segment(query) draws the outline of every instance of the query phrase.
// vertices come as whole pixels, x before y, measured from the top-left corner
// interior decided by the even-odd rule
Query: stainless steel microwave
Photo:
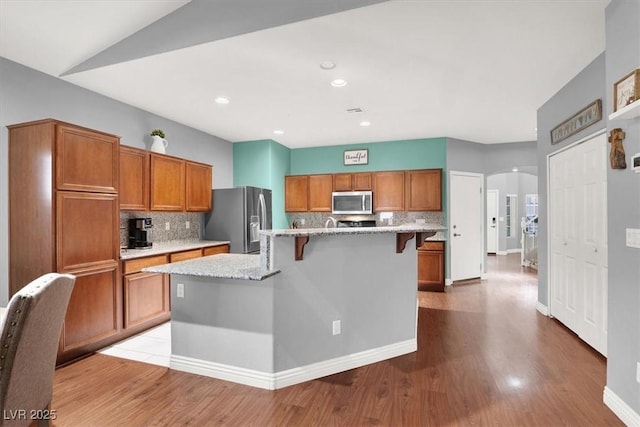
[[[356,191],[352,192],[332,192],[332,214],[372,214],[372,191]]]

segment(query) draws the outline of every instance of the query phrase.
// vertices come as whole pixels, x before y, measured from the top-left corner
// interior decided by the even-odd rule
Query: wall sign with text
[[[368,149],[363,149],[359,150],[344,150],[344,156],[343,160],[345,165],[359,165],[368,164]]]

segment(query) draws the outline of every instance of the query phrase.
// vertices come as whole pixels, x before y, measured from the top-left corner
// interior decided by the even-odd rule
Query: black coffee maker
[[[129,238],[128,249],[138,249],[151,248],[153,243],[149,239],[148,233],[149,229],[153,227],[151,218],[131,218],[129,221]]]

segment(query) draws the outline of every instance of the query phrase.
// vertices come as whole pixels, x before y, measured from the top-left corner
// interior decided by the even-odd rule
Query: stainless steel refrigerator
[[[271,190],[247,186],[232,188],[212,190],[213,211],[205,216],[205,223],[204,238],[208,240],[230,241],[230,253],[259,253],[260,249],[259,231],[271,229],[272,225],[272,211]]]

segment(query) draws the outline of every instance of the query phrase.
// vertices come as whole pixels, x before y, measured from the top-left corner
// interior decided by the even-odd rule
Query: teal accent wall
[[[413,169],[446,168],[446,138],[430,138],[428,139],[419,139],[333,146],[296,149],[291,150],[291,175],[326,173],[395,170]],[[355,150],[357,149],[368,149],[369,161],[368,165],[353,165],[347,166],[343,165],[343,154],[345,150]]]
[[[252,141],[233,143],[233,186],[252,186],[272,189],[272,228],[277,229],[288,228],[288,221],[284,211],[284,176],[290,174],[290,149],[272,140]]]

